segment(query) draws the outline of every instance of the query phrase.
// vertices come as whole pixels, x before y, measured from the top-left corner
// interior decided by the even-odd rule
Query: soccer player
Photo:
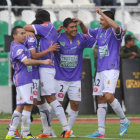
[[[126,117],[122,109],[120,104],[116,98],[114,96],[116,86],[119,75],[119,62],[120,48],[124,32],[123,32],[122,28],[118,25],[116,23],[114,20],[114,15],[115,14],[110,11],[106,11],[102,12],[100,9],[96,9],[96,11],[101,17],[100,16],[100,21],[101,27],[94,29],[89,29],[89,32],[86,27],[83,28],[83,32],[86,33],[88,32],[89,35],[94,37],[97,39],[98,47],[97,69],[96,77],[94,83],[93,95],[98,96],[98,108],[97,112],[98,120],[98,131],[90,135],[87,136],[90,137],[100,137],[104,138],[105,136],[105,122],[107,107],[107,102],[110,104],[115,113],[119,116],[120,120],[120,131],[119,136],[123,136],[126,133],[129,126],[130,122]]]
[[[55,70],[53,63],[52,65],[44,66],[46,65],[40,65],[39,69],[41,85],[41,96],[45,96],[45,97],[47,101],[50,105],[54,111],[61,123],[63,128],[63,131],[60,137],[67,138],[70,136],[71,132],[70,128],[69,128],[67,120],[65,115],[64,110],[62,106],[56,99],[55,94],[56,94],[55,87],[55,78],[54,80]],[[49,46],[55,44],[57,40],[58,35],[56,30],[54,26],[51,24],[50,19],[50,13],[44,10],[41,10],[36,13],[36,19],[41,19],[44,23],[40,25],[35,24],[33,25],[27,25],[24,27],[26,31],[33,32],[36,34],[41,36],[40,41],[40,50],[41,52],[47,49],[48,49]],[[48,58],[53,60],[53,52],[49,52],[51,53],[48,53],[44,56],[39,59],[45,60],[44,59]],[[42,135],[39,136],[40,138],[45,137],[45,135],[43,132]],[[48,134],[46,134],[46,138],[47,136],[48,138]]]
[[[88,37],[81,33],[77,33],[77,24],[74,20],[70,18],[66,18],[63,23],[63,27],[65,31],[65,33],[60,34],[57,41],[58,42],[60,46],[60,50],[56,52],[54,52],[55,64],[56,71],[55,78],[57,81],[56,90],[57,92],[56,97],[58,101],[62,104],[64,97],[67,91],[70,101],[71,109],[68,113],[68,123],[71,129],[76,119],[78,114],[78,110],[79,104],[81,100],[81,89],[82,69],[83,49],[87,47],[91,47],[90,48],[94,45],[95,41],[95,38],[91,37]]]
[[[51,127],[51,123],[49,123],[50,117],[49,108],[48,110],[48,105],[47,105],[45,97],[40,96],[40,92],[39,87],[40,84],[39,79],[40,81],[39,72],[39,67],[35,66],[33,69],[32,73],[33,75],[33,86],[34,102],[35,100],[34,105],[38,105],[36,106],[40,109],[39,110],[41,117],[41,119],[43,127],[43,132],[44,134],[49,134],[48,137],[56,137],[56,136],[53,131]],[[58,49],[59,47],[56,43],[53,45],[52,45],[47,49],[41,52],[40,51],[40,37],[38,36],[34,37],[36,36],[32,33],[31,34],[28,38],[26,42],[27,46],[28,49],[30,50],[31,58],[36,59],[38,59],[42,57],[47,54],[47,53],[52,52]],[[34,24],[42,24],[42,21],[40,20],[35,20],[31,23]],[[27,33],[29,34],[31,33]],[[47,135],[43,135],[45,136]],[[51,129],[48,129],[49,128]]]
[[[25,30],[21,27],[19,26],[15,26],[12,31],[13,41],[11,44],[10,49],[10,57],[12,65],[15,71],[14,74],[14,78],[13,76],[15,87],[16,85],[17,96],[16,98],[17,106],[12,116],[10,127],[8,133],[6,137],[6,139],[17,139],[21,138],[15,135],[15,131],[20,121],[21,120],[22,120],[21,133],[22,137],[26,139],[37,139],[37,137],[32,136],[30,132],[30,122],[31,124],[30,117],[33,105],[33,96],[31,91],[32,85],[32,73],[31,75],[32,67],[30,66],[34,65],[38,65],[41,64],[48,65],[52,63],[52,62],[50,59],[46,60],[36,60],[30,59],[29,53],[24,44],[26,38],[26,34]]]

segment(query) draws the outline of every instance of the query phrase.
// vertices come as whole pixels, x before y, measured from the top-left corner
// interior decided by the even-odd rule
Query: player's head
[[[72,37],[75,37],[77,33],[77,24],[74,20],[70,18],[66,18],[63,22],[63,26],[65,31],[67,32],[65,33]]]
[[[50,13],[48,11],[44,10],[40,9],[42,10],[38,10],[36,13],[35,18],[38,20],[42,20],[44,24],[45,21],[46,22],[50,22]]]
[[[30,24],[43,24],[43,21],[40,19],[36,19]]]
[[[12,36],[15,42],[20,43],[24,43],[26,38],[26,32],[23,27],[19,26],[15,26],[12,30]]]
[[[101,28],[105,29],[109,27],[109,26],[106,20],[101,16],[100,19]],[[113,20],[114,20],[114,13],[111,11],[104,11],[103,13],[107,16]]]

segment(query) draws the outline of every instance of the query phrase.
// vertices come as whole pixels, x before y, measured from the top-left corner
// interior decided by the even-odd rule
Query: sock
[[[55,113],[59,120],[62,125],[63,129],[63,131],[69,131],[70,129],[68,125],[68,123],[65,115],[64,110],[61,104],[56,100],[52,102],[51,101],[50,105],[53,109],[55,112]]]
[[[52,107],[49,108],[50,116],[50,123],[52,123],[52,121],[55,115],[55,112]]]
[[[120,120],[120,123],[125,123],[129,120],[125,117],[125,115],[122,109],[120,104],[116,98],[115,98],[113,102],[110,104],[115,113],[119,116]]]
[[[14,135],[18,125],[20,123],[21,117],[21,113],[15,110],[12,116],[10,126],[8,133],[9,137],[10,136]]]
[[[99,133],[104,134],[105,134],[105,124],[107,109],[107,103],[105,104],[98,104],[97,114],[98,120],[98,129]]]
[[[48,134],[46,135],[50,135],[51,131],[50,133],[51,129],[50,117],[50,113],[48,109],[47,110],[48,106],[47,108],[47,103],[43,103],[45,104],[39,105],[38,106],[40,112],[42,125],[43,127],[43,133]]]
[[[23,110],[22,115],[22,119],[21,132],[22,136],[26,137],[29,133],[30,135],[30,126],[31,122],[30,118],[31,112]]]
[[[68,124],[70,128],[71,129],[78,115],[78,111],[75,111],[71,109],[70,110],[68,114]]]

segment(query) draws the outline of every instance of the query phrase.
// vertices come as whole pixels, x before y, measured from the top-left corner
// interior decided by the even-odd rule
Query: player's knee
[[[114,99],[114,95],[112,94],[108,94],[110,93],[106,94],[105,93],[105,98],[107,102],[111,103]]]
[[[77,111],[78,111],[79,105],[79,101],[73,101],[71,104],[71,106],[72,110]]]
[[[48,95],[50,96],[46,96],[46,99],[49,104],[54,101],[56,100],[56,99],[55,95]]]

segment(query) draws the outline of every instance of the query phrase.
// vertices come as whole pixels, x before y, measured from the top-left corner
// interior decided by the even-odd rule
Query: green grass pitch
[[[119,131],[119,127],[120,127],[119,123],[107,123],[106,126],[106,139],[111,140],[109,139],[118,140],[140,140],[140,123],[131,123],[127,133],[123,137],[119,137],[118,135]],[[90,139],[88,138],[83,138],[88,134],[90,134],[97,130],[97,123],[75,123],[74,128],[73,126],[74,135],[79,136],[76,138],[69,138],[69,140],[80,139],[80,140],[85,139]],[[32,135],[36,135],[35,136],[41,133],[42,126],[40,125],[42,124],[31,124],[31,129]],[[57,136],[59,136],[58,138],[51,138],[56,140],[61,138],[60,135],[62,131],[61,125],[58,123],[53,123],[53,128]],[[7,124],[0,124],[0,140],[5,140],[5,135],[6,137],[7,132],[6,128]],[[46,140],[44,137],[43,140]],[[80,137],[80,136],[84,136],[82,137]],[[94,140],[96,140],[95,137]],[[94,138],[89,138],[92,139]],[[97,139],[99,140],[99,138]]]

